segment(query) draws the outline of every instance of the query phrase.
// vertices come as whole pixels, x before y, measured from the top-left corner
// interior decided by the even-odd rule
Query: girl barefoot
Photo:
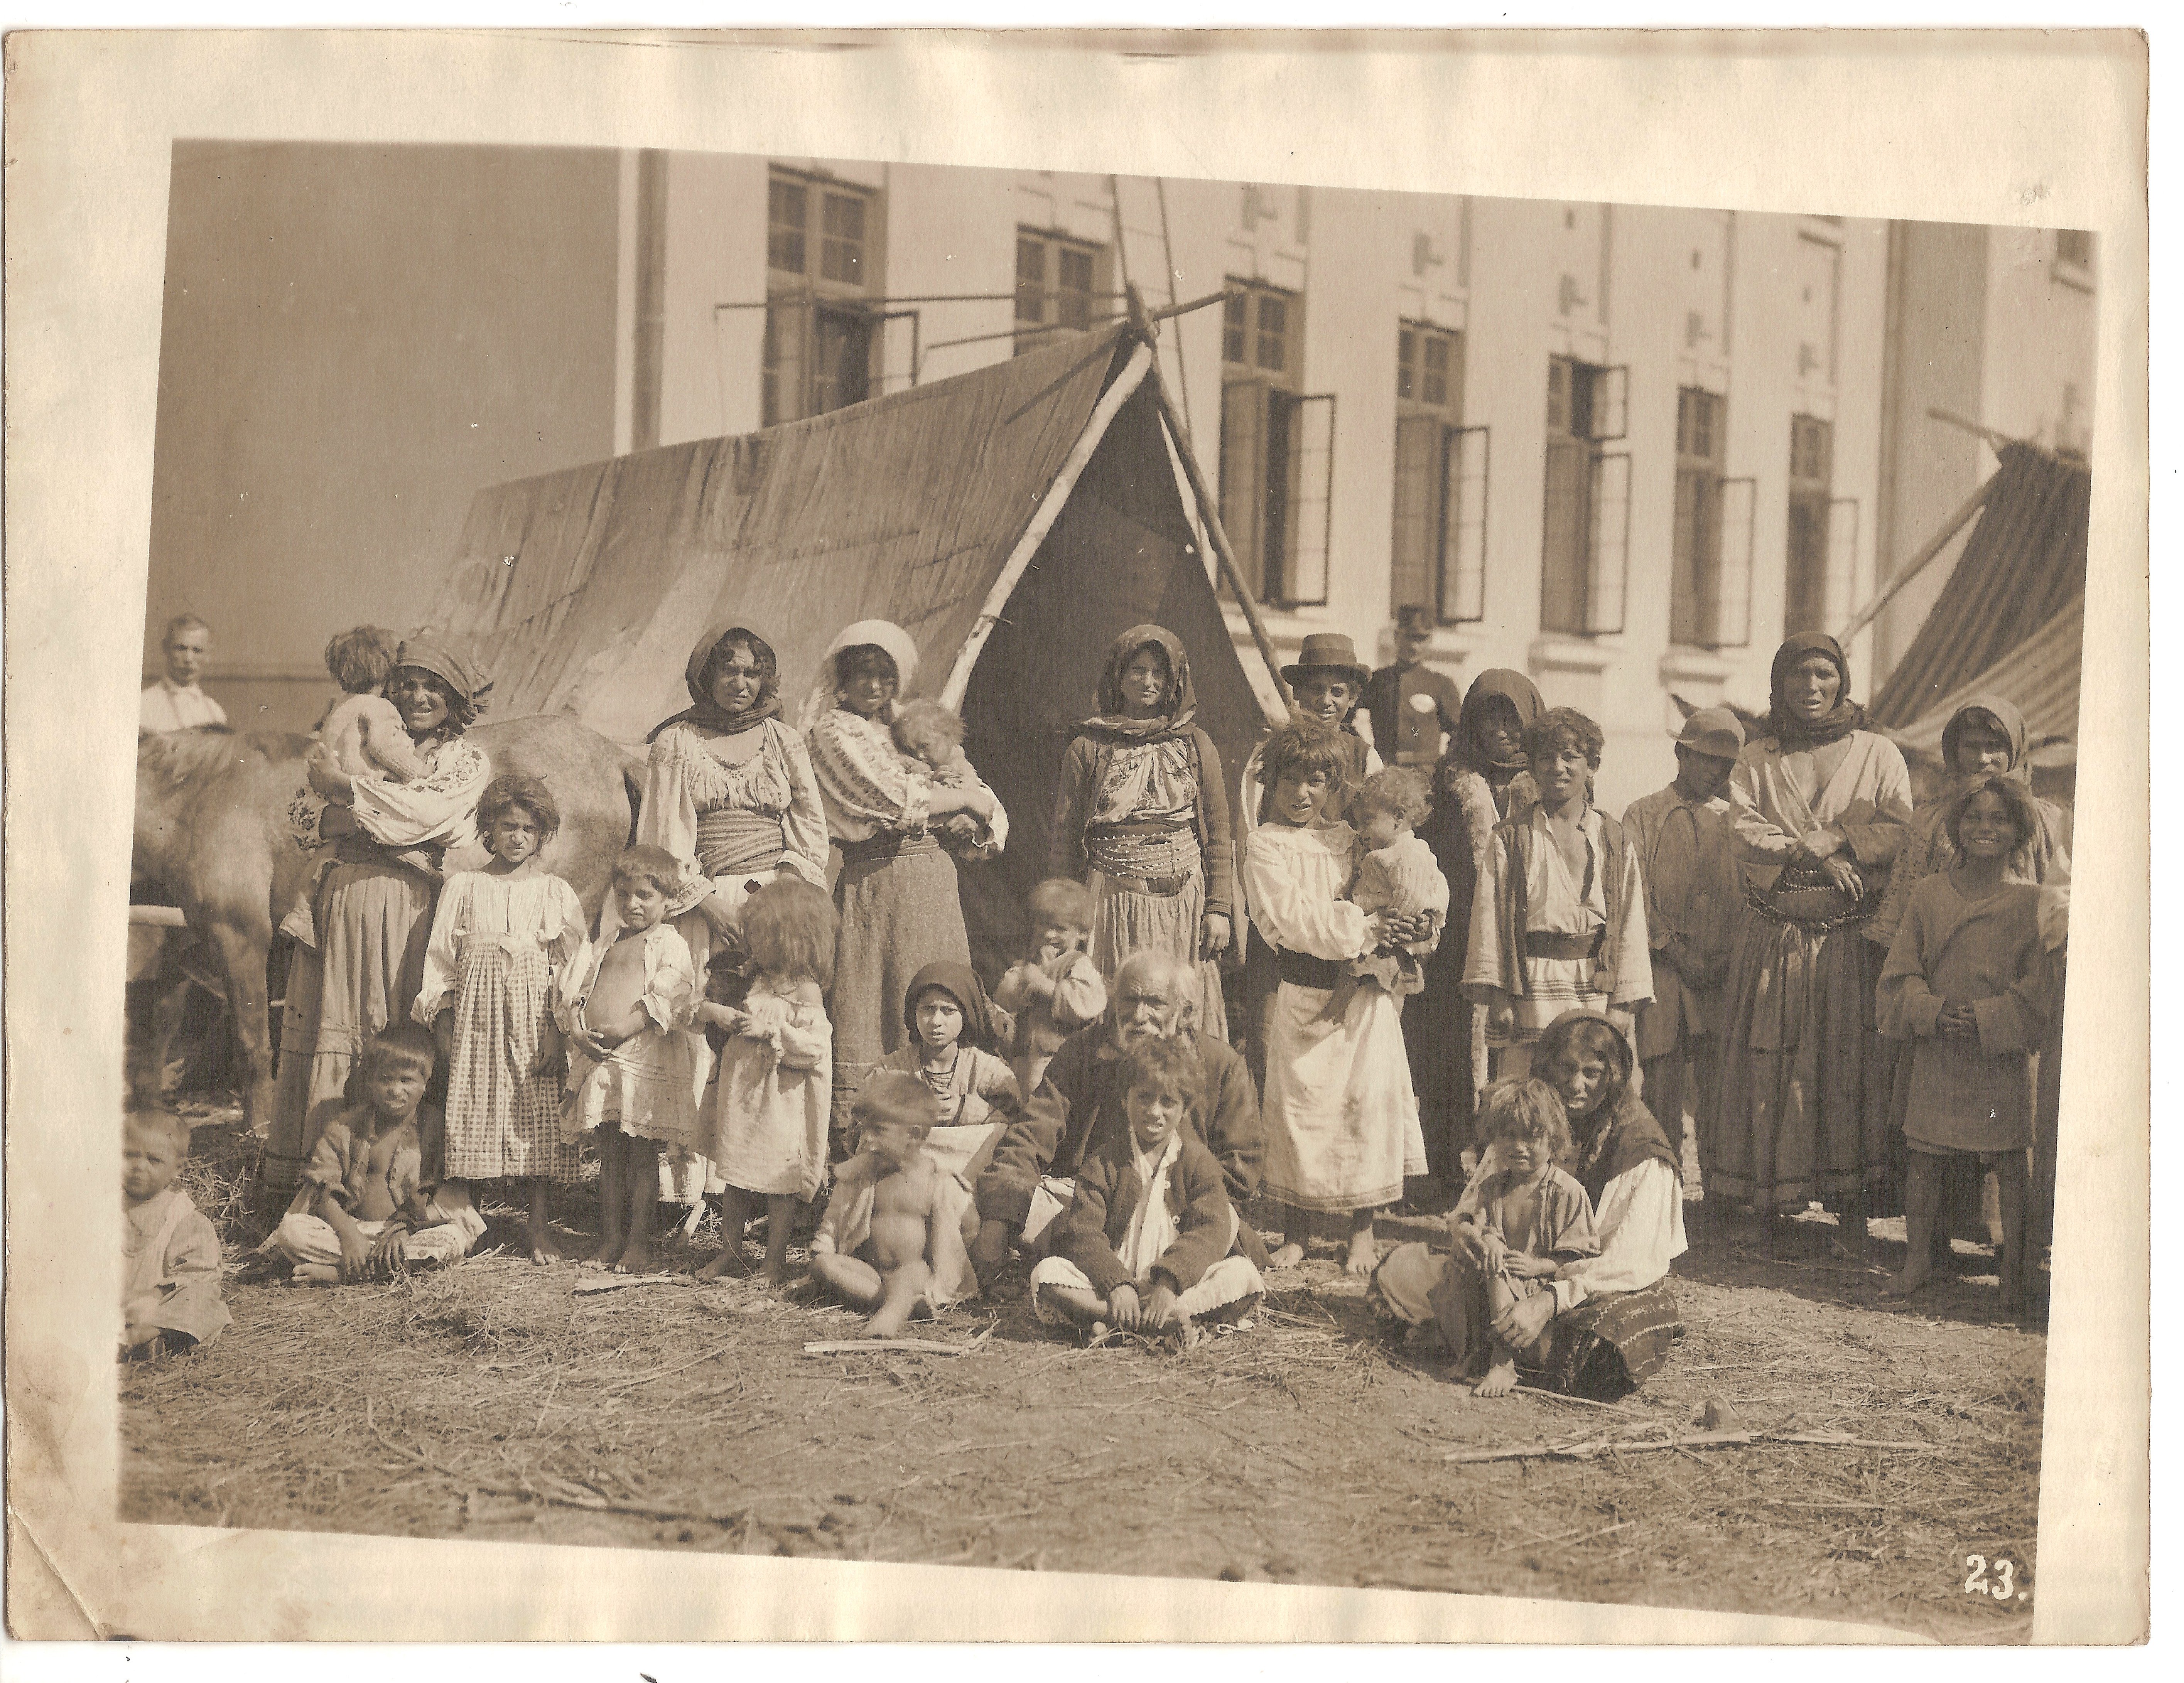
[[[501,776],[490,782],[478,805],[478,822],[493,855],[484,869],[449,876],[439,898],[413,1017],[433,1030],[449,1073],[446,1106],[447,1175],[464,1181],[507,1177],[521,1181],[529,1206],[528,1244],[535,1264],[559,1260],[546,1224],[549,1183],[574,1179],[578,1154],[560,1137],[560,1077],[564,1052],[554,1017],[554,979],[584,947],[584,913],[571,884],[542,869],[539,853],[559,828],[559,810],[543,783],[532,777]]]
[[[741,908],[741,935],[754,978],[740,1008],[707,1002],[697,1007],[698,1021],[727,1031],[711,1114],[705,1119],[700,1149],[724,1182],[722,1251],[699,1273],[706,1280],[743,1270],[740,1246],[755,1201],[763,1199],[768,1222],[764,1279],[775,1288],[786,1281],[788,1246],[796,1202],[816,1197],[825,1170],[831,1084],[832,1034],[823,1007],[823,991],[831,982],[838,925],[834,909],[822,890],[785,875],[754,893]]]
[[[1906,1188],[1907,1262],[1886,1289],[1892,1296],[1907,1295],[1927,1283],[1932,1268],[1930,1246],[1946,1160],[1975,1155],[1998,1177],[2003,1235],[2000,1276],[2003,1307],[2013,1312],[2027,1307],[2027,1153],[2032,1143],[2032,1054],[2041,1045],[2048,1006],[2040,926],[2041,888],[2008,879],[2010,858],[2040,833],[2039,816],[2023,786],[2005,775],[1972,783],[1949,806],[1947,824],[1960,861],[1947,873],[1926,876],[1914,889],[1878,983],[1877,1015],[1881,1032],[1911,1041],[1913,1063],[1904,1129],[1910,1159]]]
[[[600,1158],[601,1242],[589,1262],[628,1274],[648,1272],[652,1264],[652,1222],[659,1190],[658,1159],[663,1145],[688,1148],[695,1145],[697,1065],[688,1027],[702,993],[684,942],[662,918],[682,873],[674,856],[656,847],[639,845],[625,850],[616,861],[612,885],[620,919],[617,935],[578,956],[564,978],[561,1019],[573,1050],[561,1131],[566,1142],[595,1132]]]

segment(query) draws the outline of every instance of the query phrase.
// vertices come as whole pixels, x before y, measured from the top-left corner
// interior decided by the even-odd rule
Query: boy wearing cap
[[[1691,714],[1676,740],[1677,775],[1672,784],[1631,804],[1622,821],[1645,883],[1654,999],[1640,1011],[1636,1037],[1646,1103],[1682,1156],[1685,1093],[1692,1098],[1701,1161],[1711,1156],[1720,1076],[1720,1039],[1723,994],[1741,895],[1726,790],[1744,739],[1741,725],[1727,708],[1706,708]]]
[[[1374,747],[1386,764],[1432,769],[1440,761],[1445,737],[1456,733],[1462,705],[1460,689],[1449,677],[1424,664],[1431,632],[1424,608],[1413,605],[1400,608],[1393,633],[1396,662],[1374,672],[1365,686],[1362,706],[1371,722]]]

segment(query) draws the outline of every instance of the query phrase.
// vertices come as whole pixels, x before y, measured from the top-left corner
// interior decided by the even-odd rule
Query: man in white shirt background
[[[140,699],[140,735],[210,726],[226,726],[225,709],[199,688],[199,678],[209,660],[210,631],[205,621],[192,614],[183,613],[167,622],[161,645],[165,672],[158,682],[143,688]]]

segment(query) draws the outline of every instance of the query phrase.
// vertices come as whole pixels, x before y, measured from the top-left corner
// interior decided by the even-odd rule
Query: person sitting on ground
[[[1007,1259],[1011,1243],[1034,1258],[1050,1249],[1052,1223],[1070,1207],[1078,1168],[1102,1139],[1120,1137],[1128,1128],[1121,1075],[1123,1054],[1143,1039],[1177,1039],[1195,1047],[1201,1061],[1204,1100],[1184,1123],[1219,1163],[1232,1206],[1240,1212],[1257,1190],[1263,1142],[1257,1101],[1243,1059],[1228,1045],[1197,1032],[1192,1006],[1197,993],[1195,972],[1163,950],[1147,949],[1132,956],[1119,968],[1106,1019],[1076,1034],[1056,1053],[1043,1083],[995,1146],[990,1161],[974,1179],[980,1225],[972,1256],[982,1284],[989,1285]],[[1264,1240],[1245,1223],[1240,1234],[1245,1254],[1258,1266],[1265,1257]]]
[[[288,1261],[295,1284],[352,1284],[411,1268],[452,1265],[466,1255],[486,1229],[463,1182],[444,1178],[444,1131],[440,1112],[421,1101],[437,1063],[432,1032],[412,1020],[393,1023],[367,1043],[361,1064],[365,1100],[328,1123],[315,1147],[290,1207],[262,1250]]]
[[[1373,982],[1399,1000],[1423,990],[1424,959],[1435,950],[1446,923],[1450,890],[1430,846],[1413,832],[1430,811],[1430,783],[1424,774],[1408,767],[1390,767],[1368,777],[1351,802],[1350,814],[1365,850],[1347,897],[1364,912],[1427,922],[1426,933],[1412,939],[1384,943],[1344,964],[1345,984],[1339,984],[1327,1007],[1331,1018],[1346,1011],[1348,996],[1358,982]]]
[[[1092,896],[1083,883],[1058,876],[1037,883],[1029,897],[1030,951],[1006,970],[993,995],[994,1002],[1011,1015],[1015,1027],[1007,1049],[1021,1094],[1035,1092],[1055,1052],[1072,1034],[1097,1021],[1106,1008],[1107,992],[1097,966],[1085,949],[1092,918]]]
[[[1914,890],[1878,984],[1876,1000],[1880,1032],[1911,1043],[1909,1090],[1903,1124],[1910,1159],[1905,1193],[1907,1265],[1884,1289],[1896,1297],[1925,1285],[1932,1273],[1930,1241],[1940,1201],[1943,1166],[1952,1157],[1975,1156],[1998,1179],[2003,1240],[1999,1270],[2003,1307],[2012,1313],[2029,1307],[2028,1154],[2033,1144],[2033,1056],[2045,1032],[2051,974],[2042,940],[2042,898],[2052,891],[2010,878],[2011,861],[2041,835],[2040,817],[2025,786],[2004,773],[1972,783],[1951,802],[1947,820],[1960,861],[1951,871],[1924,877]]]
[[[186,1193],[172,1184],[189,1150],[188,1124],[164,1109],[134,1111],[125,1119],[122,1186],[124,1206],[121,1357],[131,1360],[181,1352],[214,1341],[231,1318],[220,1297],[221,1250],[216,1232]]]
[[[913,1312],[937,1313],[976,1287],[964,1244],[976,1221],[968,1188],[959,1177],[944,1170],[924,1148],[939,1113],[939,1100],[915,1075],[882,1070],[867,1081],[853,1105],[852,1117],[859,1143],[857,1155],[838,1169],[825,1214],[810,1246],[811,1274],[822,1287],[870,1316],[862,1335],[878,1340],[899,1336]]]
[[[1561,1097],[1578,1153],[1570,1171],[1591,1201],[1601,1254],[1559,1266],[1551,1290],[1516,1300],[1491,1324],[1492,1335],[1518,1352],[1534,1349],[1547,1332],[1539,1385],[1607,1402],[1641,1385],[1661,1368],[1684,1328],[1665,1279],[1671,1261],[1686,1250],[1680,1179],[1672,1147],[1633,1089],[1635,1060],[1626,1033],[1603,1012],[1576,1010],[1552,1023],[1537,1045],[1534,1069]],[[1474,1324],[1459,1318],[1457,1274],[1479,1268],[1476,1255],[1458,1262],[1413,1242],[1390,1251],[1373,1276],[1368,1298],[1379,1311],[1412,1328],[1435,1322],[1450,1348],[1463,1346]],[[1456,1212],[1458,1218],[1477,1206],[1476,1192],[1499,1167],[1490,1149]]]
[[[620,917],[616,934],[578,954],[561,978],[557,1004],[571,1056],[560,1124],[566,1142],[594,1133],[599,1147],[601,1241],[587,1264],[629,1274],[647,1272],[652,1266],[652,1220],[659,1194],[659,1156],[663,1147],[697,1148],[698,1038],[688,1033],[702,991],[684,939],[663,919],[670,898],[681,885],[681,867],[663,848],[641,844],[625,849],[616,862],[611,882]]]
[[[1577,710],[1557,707],[1527,727],[1523,739],[1540,800],[1496,828],[1471,922],[1462,990],[1485,1010],[1487,1044],[1504,1050],[1501,1073],[1507,1078],[1529,1073],[1533,1046],[1546,1026],[1569,1008],[1604,1010],[1628,1032],[1633,1011],[1652,999],[1652,972],[1647,941],[1643,883],[1623,828],[1594,805],[1591,788],[1605,740],[1597,723]]]
[[[902,1006],[911,1042],[880,1060],[878,1068],[913,1075],[933,1090],[940,1109],[938,1126],[947,1129],[973,1128],[1013,1120],[1021,1108],[1021,1093],[1014,1073],[997,1050],[1013,1026],[1006,1013],[995,1011],[970,965],[945,959],[922,967],[913,977]]]
[[[1540,1339],[1519,1351],[1490,1331],[1517,1301],[1546,1290],[1563,1264],[1599,1254],[1591,1204],[1583,1189],[1561,1166],[1574,1150],[1563,1104],[1553,1088],[1529,1078],[1496,1083],[1483,1095],[1484,1134],[1498,1165],[1451,1224],[1452,1257],[1477,1265],[1452,1271],[1449,1282],[1465,1301],[1451,1303],[1429,1333],[1458,1358],[1460,1373],[1485,1368],[1476,1394],[1489,1396],[1505,1395],[1515,1386],[1517,1362],[1541,1366],[1546,1353]],[[1461,1344],[1451,1343],[1440,1334],[1441,1323],[1453,1324],[1469,1335]]]
[[[1115,1328],[1167,1335],[1186,1348],[1203,1340],[1202,1319],[1234,1323],[1251,1312],[1265,1289],[1256,1268],[1235,1249],[1240,1224],[1228,1198],[1219,1167],[1185,1123],[1202,1103],[1204,1069],[1193,1048],[1182,1041],[1147,1038],[1134,1043],[1121,1061],[1128,1132],[1103,1139],[1081,1165],[1054,1254],[1038,1263],[1030,1279],[1034,1312],[1041,1321],[1076,1326],[1096,1346]]]

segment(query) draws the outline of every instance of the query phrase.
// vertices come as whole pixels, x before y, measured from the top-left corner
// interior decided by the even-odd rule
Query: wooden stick
[[[688,1276],[665,1273],[649,1273],[639,1275],[608,1275],[579,1279],[571,1289],[573,1296],[589,1295],[656,1285],[691,1285],[694,1281]]]
[[[1280,663],[1220,518],[1217,499],[1210,489],[1195,456],[1186,426],[1168,390],[1156,357],[1148,374],[1149,382],[1190,487],[1222,571],[1237,599],[1285,710],[1293,705],[1290,693],[1280,673]],[[1155,317],[1145,311],[1142,297],[1133,289],[1128,294],[1133,327],[1150,338]],[[1181,314],[1213,300],[1208,298],[1161,314]]]
[[[1876,616],[1911,579],[1946,548],[1960,529],[1984,506],[1999,476],[1999,471],[1980,486],[1943,525],[1889,580],[1837,635],[1838,643],[1847,643]]]
[[[924,1340],[906,1338],[903,1339],[863,1339],[806,1342],[803,1346],[805,1355],[827,1355],[880,1351],[904,1351],[955,1356],[967,1354],[975,1346],[954,1345]]]
[[[1622,1453],[1675,1449],[1752,1446],[1757,1444],[1778,1443],[1914,1452],[1938,1452],[1944,1446],[1911,1441],[1873,1441],[1830,1434],[1796,1433],[1717,1432],[1696,1434],[1661,1440],[1620,1440],[1598,1439],[1559,1444],[1510,1446],[1477,1451],[1451,1451],[1443,1456],[1444,1462],[1466,1463],[1530,1458],[1588,1459],[1603,1452]]]
[[[1618,1404],[1600,1402],[1519,1383],[1512,1388],[1517,1392],[1541,1397],[1556,1402],[1609,1410],[1631,1418],[1646,1418]]]

